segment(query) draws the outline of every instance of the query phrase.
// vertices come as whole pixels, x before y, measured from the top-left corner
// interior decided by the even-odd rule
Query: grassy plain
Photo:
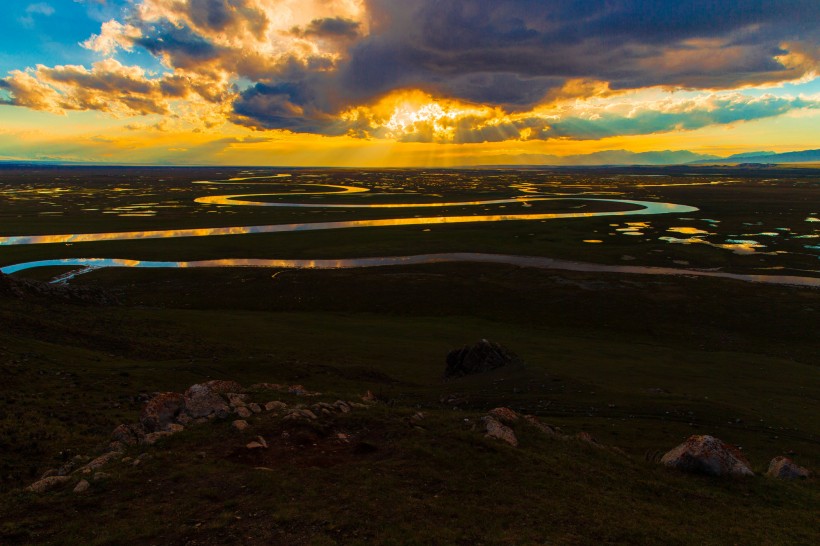
[[[18,544],[815,544],[820,492],[815,478],[797,484],[766,479],[726,480],[682,475],[659,467],[653,460],[689,435],[709,433],[742,447],[759,474],[774,455],[787,454],[810,469],[820,468],[819,290],[714,279],[547,271],[499,265],[441,264],[420,266],[328,271],[251,269],[153,270],[102,269],[71,281],[116,295],[120,304],[100,306],[38,296],[0,297],[0,363],[4,380],[0,395],[1,543]],[[788,274],[817,275],[817,255],[804,247],[813,240],[781,237],[769,244],[789,254],[740,254],[704,245],[676,245],[657,240],[670,227],[719,219],[721,235],[788,227],[795,234],[812,235],[816,224],[804,220],[817,209],[818,180],[807,174],[770,183],[771,173],[730,185],[637,187],[657,178],[631,178],[627,198],[651,198],[699,206],[693,222],[663,216],[589,219],[417,228],[359,229],[329,232],[1,248],[1,263],[69,256],[186,259],[225,257],[332,257],[470,251],[542,255],[603,263],[720,267],[735,273],[780,266]],[[301,384],[324,393],[320,400],[355,399],[369,388],[382,402],[298,431],[269,416],[252,418],[253,435],[234,432],[227,423],[196,426],[156,446],[131,448],[129,455],[150,454],[139,467],[117,463],[84,497],[65,491],[36,496],[20,489],[65,459],[103,447],[116,424],[137,420],[141,393],[175,390],[212,378]],[[73,214],[43,225],[34,199],[3,206],[1,235],[78,226],[87,231],[176,227],[187,221],[179,211],[143,218]],[[488,409],[501,405],[538,416],[572,434],[583,431],[626,452],[627,457],[578,442],[552,439],[517,425],[518,449],[484,438],[476,424]],[[522,356],[526,366],[453,381],[441,379],[448,350],[483,338],[498,340]],[[293,211],[243,209],[227,217],[217,213],[195,218],[246,225],[283,222]],[[243,445],[257,434],[280,439],[284,430],[307,440],[301,443],[275,442],[266,453],[249,455]],[[161,171],[186,193],[190,179],[214,178],[211,172]],[[608,225],[649,220],[644,237],[624,236]],[[627,173],[583,173],[562,183],[564,188]],[[532,181],[538,173],[519,171],[488,174],[506,177],[490,195],[501,196],[510,176]],[[32,270],[17,276],[44,279],[57,272]],[[417,410],[427,415],[418,429],[407,424]],[[339,431],[355,439],[347,446],[332,442]],[[30,174],[32,184],[53,183],[53,178]],[[418,172],[396,172],[393,177],[418,178]],[[356,173],[332,171],[333,177],[356,178]],[[697,170],[704,179],[724,173]]]

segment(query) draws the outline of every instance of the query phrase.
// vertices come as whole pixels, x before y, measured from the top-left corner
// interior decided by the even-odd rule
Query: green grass
[[[99,306],[35,297],[0,299],[0,543],[7,544],[468,544],[812,544],[819,540],[816,522],[820,499],[816,478],[794,484],[766,479],[727,480],[681,475],[651,461],[691,434],[711,434],[742,447],[758,474],[775,455],[790,453],[800,465],[820,469],[820,375],[817,334],[820,291],[704,278],[632,276],[527,269],[501,265],[441,264],[361,270],[275,272],[267,269],[102,270],[75,278],[71,283],[116,294],[122,305]],[[147,258],[302,257],[403,254],[460,250],[536,254],[617,264],[628,253],[641,265],[669,265],[673,258],[740,271],[783,259],[792,267],[816,266],[816,256],[737,256],[718,249],[660,245],[617,235],[598,247],[577,242],[609,229],[610,218],[548,223],[377,230],[3,248],[2,263],[73,255]],[[323,393],[322,400],[355,399],[370,389],[384,402],[301,429],[269,416],[251,418],[252,432],[236,433],[228,421],[194,427],[152,447],[132,448],[127,455],[150,454],[139,466],[113,462],[109,481],[94,482],[87,496],[69,490],[34,496],[22,488],[77,454],[92,455],[104,447],[114,426],[138,419],[141,393],[175,390],[212,378],[305,385]],[[739,231],[745,221],[780,222],[778,209],[799,220],[815,204],[801,185],[786,181],[781,188],[745,184],[746,208],[726,188],[656,188],[662,199],[701,206],[701,218],[718,216]],[[536,415],[571,435],[585,430],[605,444],[621,448],[628,457],[571,440],[550,439],[519,423],[517,449],[484,438],[474,426],[486,410],[502,405]],[[483,338],[500,341],[522,357],[526,365],[453,381],[442,380],[446,352]],[[267,452],[248,454],[243,445],[260,433],[272,444]],[[656,235],[678,222],[675,218],[651,217]],[[419,410],[426,414],[421,430],[408,426],[408,418]],[[170,173],[177,185],[202,176]],[[338,431],[351,435],[350,445],[334,443]],[[46,280],[55,269],[24,274]],[[454,405],[440,402],[452,394],[462,400]],[[281,396],[256,392],[260,402]],[[287,403],[305,401],[285,394]]]

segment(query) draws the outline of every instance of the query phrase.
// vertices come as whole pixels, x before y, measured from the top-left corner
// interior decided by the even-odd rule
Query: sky
[[[0,29],[0,160],[38,160],[182,165],[347,166],[376,167],[575,163],[602,152],[688,151],[712,157],[759,151],[782,152],[820,148],[820,2],[813,0],[287,0],[4,0]]]

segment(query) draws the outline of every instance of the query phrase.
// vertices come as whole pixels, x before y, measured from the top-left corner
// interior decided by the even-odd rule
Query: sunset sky
[[[577,162],[580,155],[609,150],[648,151],[683,150],[720,156],[762,150],[780,152],[820,148],[820,2],[816,0],[653,0],[108,0],[4,0],[0,28],[0,160],[43,160],[165,164],[376,166],[434,166]]]

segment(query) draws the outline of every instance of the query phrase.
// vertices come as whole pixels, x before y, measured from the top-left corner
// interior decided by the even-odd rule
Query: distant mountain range
[[[652,166],[675,165],[766,164],[799,163],[820,163],[820,149],[781,153],[769,151],[749,152],[723,157],[714,155],[700,154],[685,150],[681,151],[668,150],[636,153],[625,150],[611,150],[578,155],[561,156],[546,154],[491,155],[485,158],[481,165],[510,165],[597,166],[614,166],[645,165]]]
[[[686,150],[675,151],[667,150],[635,153],[625,150],[609,150],[584,154],[564,156],[548,154],[508,154],[500,153],[483,156],[483,161],[470,166],[503,166],[507,167],[540,166],[580,166],[584,167],[599,166],[624,166],[715,165],[820,163],[820,149],[780,153],[769,151],[746,152],[723,157],[713,155],[699,154]],[[8,160],[0,159],[0,166],[83,166],[105,166],[104,162],[88,163],[54,160],[42,161]]]
[[[790,163],[816,163],[820,162],[820,149],[781,153],[769,152],[756,152],[737,154],[725,158],[711,159],[704,159],[693,162],[699,164],[732,163],[775,164]]]

